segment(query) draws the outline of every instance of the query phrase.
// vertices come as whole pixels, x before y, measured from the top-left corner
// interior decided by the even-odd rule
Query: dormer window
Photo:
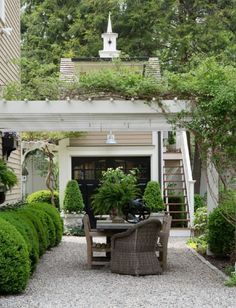
[[[5,0],[0,0],[0,21],[3,23],[5,23]]]

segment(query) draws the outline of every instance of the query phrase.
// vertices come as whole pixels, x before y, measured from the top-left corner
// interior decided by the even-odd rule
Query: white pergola
[[[154,99],[150,102],[138,100],[90,100],[71,100],[51,101],[48,100],[44,101],[0,101],[0,130],[17,131],[107,131],[111,130],[116,131],[166,131],[171,129],[171,125],[168,123],[167,118],[172,118],[179,112],[183,110],[190,110],[191,107],[189,101],[171,100],[164,100],[159,103]]]

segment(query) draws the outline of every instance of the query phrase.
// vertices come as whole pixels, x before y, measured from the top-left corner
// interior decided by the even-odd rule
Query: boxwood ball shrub
[[[19,210],[19,214],[29,219],[33,224],[37,233],[39,241],[39,256],[42,256],[45,252],[47,248],[48,242],[47,241],[48,234],[48,230],[45,230],[44,226],[40,218],[37,214],[38,213],[29,208],[23,208]]]
[[[0,282],[0,294],[11,294],[18,293],[22,292],[25,288],[27,284],[30,274],[30,263],[29,254],[28,250],[27,245],[23,237],[12,224],[1,218],[0,219]]]
[[[143,197],[143,200],[145,203],[150,209],[153,212],[163,211],[165,208],[164,202],[162,198],[160,187],[159,183],[155,181],[149,181],[145,189]]]
[[[232,252],[234,248],[235,244],[235,227],[226,220],[223,214],[224,208],[223,206],[220,206],[216,208],[210,213],[208,220],[208,242],[210,250],[216,255],[216,256],[221,257],[229,256]],[[235,210],[235,205],[232,204],[231,208],[232,212],[232,214]]]
[[[0,217],[12,224],[23,237],[27,245],[28,250],[31,264],[31,272],[32,274],[37,265],[39,257],[39,242],[37,234],[32,222],[15,211],[3,211],[5,212],[0,212]]]
[[[65,191],[63,203],[63,207],[65,212],[70,213],[79,213],[83,211],[84,207],[83,198],[78,184],[76,180],[71,180],[69,181],[68,182]]]
[[[51,218],[44,210],[37,208],[33,207],[30,205],[29,205],[25,207],[27,208],[25,209],[29,209],[39,217],[43,225],[44,231],[46,235],[47,245],[46,247],[47,249],[51,247],[55,246],[56,237],[56,233],[54,224]]]
[[[55,227],[56,237],[55,241],[55,245],[58,245],[60,242],[62,238],[63,230],[63,220],[61,219],[59,211],[54,207],[50,204],[44,203],[32,203],[29,205],[33,208],[39,209],[45,211],[51,218],[53,222]]]
[[[48,190],[39,190],[41,191],[37,191],[29,195],[26,200],[28,203],[43,202],[51,204],[51,192]],[[54,191],[54,197],[56,209],[57,207],[59,210],[59,195],[57,191]]]

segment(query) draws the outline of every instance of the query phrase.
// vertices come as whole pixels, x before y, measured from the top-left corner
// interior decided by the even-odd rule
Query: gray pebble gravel
[[[229,288],[225,286],[223,278],[213,270],[203,263],[189,250],[185,244],[185,239],[175,238],[171,238],[169,248],[169,266],[168,271],[161,275],[137,277],[120,275],[111,273],[108,267],[102,267],[89,270],[86,267],[86,245],[85,238],[71,237],[64,237],[62,243],[57,247],[47,252],[42,258],[24,294],[15,296],[5,296],[0,297],[0,308],[97,308],[156,307],[170,308],[207,307],[219,307],[236,308],[236,288]]]

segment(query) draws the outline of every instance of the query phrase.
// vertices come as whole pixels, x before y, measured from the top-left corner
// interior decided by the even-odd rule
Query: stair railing
[[[189,227],[193,227],[194,215],[194,188],[195,180],[193,180],[192,175],[192,174],[189,151],[187,139],[186,131],[177,132],[177,133],[179,145],[181,149],[183,161],[184,171],[184,173],[186,184],[187,198],[189,210],[189,216],[190,220]]]

